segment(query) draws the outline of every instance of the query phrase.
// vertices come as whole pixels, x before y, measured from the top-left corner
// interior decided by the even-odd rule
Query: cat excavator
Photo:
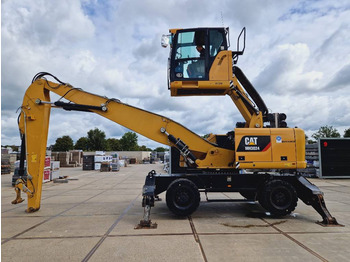
[[[236,127],[224,134],[211,134],[205,138],[196,134],[180,124],[166,117],[126,104],[115,98],[109,98],[84,91],[60,80],[49,73],[38,73],[25,93],[19,117],[19,126],[22,142],[21,146],[20,177],[15,184],[16,198],[12,203],[16,204],[22,202],[21,192],[27,193],[28,201],[26,212],[36,212],[40,207],[42,185],[50,112],[52,108],[59,108],[69,111],[81,111],[94,113],[115,122],[159,143],[170,146],[170,164],[169,173],[159,174],[152,170],[146,177],[142,192],[143,198],[144,216],[136,228],[153,228],[157,225],[150,220],[151,209],[161,193],[166,191],[166,205],[176,216],[187,216],[195,212],[201,202],[200,193],[221,192],[238,192],[247,200],[256,201],[273,216],[283,216],[289,214],[296,208],[298,199],[311,206],[322,216],[321,225],[338,225],[337,221],[327,210],[321,190],[301,175],[301,171],[306,167],[305,154],[305,134],[301,128],[287,128],[286,115],[282,113],[270,113],[262,98],[239,67],[236,66],[239,56],[243,55],[245,48],[246,28],[242,30],[237,40],[237,51],[230,51],[229,28],[192,28],[190,29],[170,29],[168,35],[163,35],[161,43],[163,47],[171,46],[168,62],[168,86],[171,96],[229,96],[244,118],[244,122],[237,122]],[[50,91],[61,97],[56,101],[50,101]],[[52,77],[56,82],[49,81],[46,77]],[[27,169],[23,166],[26,158]],[[207,201],[223,201],[213,199]]]

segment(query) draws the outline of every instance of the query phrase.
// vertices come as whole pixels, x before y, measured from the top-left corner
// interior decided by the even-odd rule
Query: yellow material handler
[[[150,218],[150,211],[160,193],[166,191],[166,204],[175,215],[184,216],[192,214],[200,205],[200,192],[239,192],[245,198],[241,200],[257,201],[274,216],[283,216],[291,213],[296,207],[299,198],[308,205],[312,205],[323,218],[322,225],[338,225],[336,219],[330,215],[325,205],[322,191],[301,175],[301,171],[306,167],[305,154],[305,132],[299,128],[287,128],[286,115],[282,113],[269,113],[265,103],[239,67],[236,66],[238,57],[244,53],[246,33],[245,27],[237,38],[237,51],[229,51],[229,28],[193,28],[191,29],[171,29],[169,35],[162,36],[162,47],[171,46],[168,62],[168,87],[172,96],[229,96],[244,118],[244,122],[239,122],[226,134],[211,134],[205,139],[178,123],[166,117],[125,104],[119,100],[89,93],[61,81],[49,73],[38,73],[25,93],[19,119],[19,126],[22,140],[21,149],[20,176],[15,185],[17,196],[13,204],[22,202],[21,191],[26,192],[28,199],[27,212],[36,212],[40,207],[43,175],[50,114],[51,108],[61,108],[68,111],[83,111],[93,113],[109,119],[159,143],[170,146],[170,166],[169,173],[161,174],[151,171],[146,177],[143,193],[144,216],[138,227],[155,227]],[[57,94],[61,97],[53,103],[50,99],[50,91]],[[46,76],[52,76],[57,82],[47,81]],[[26,158],[27,169],[23,166]]]

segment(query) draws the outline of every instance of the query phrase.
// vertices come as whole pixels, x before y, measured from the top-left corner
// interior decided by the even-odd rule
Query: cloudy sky
[[[245,53],[237,63],[254,85],[271,111],[287,113],[287,125],[302,127],[309,136],[324,125],[333,125],[343,135],[345,129],[350,128],[350,2],[346,0],[295,1],[291,0],[220,0],[216,1],[194,0],[59,0],[1,0],[1,144],[20,144],[16,110],[21,104],[25,91],[35,74],[42,71],[50,72],[63,81],[90,92],[119,99],[123,102],[169,117],[199,134],[216,133],[226,133],[235,127],[235,123],[243,119],[229,97],[170,97],[166,81],[166,69],[169,50],[160,47],[160,36],[169,32],[168,28],[215,27],[224,25],[230,27],[230,39],[233,44],[242,27],[247,27],[247,40]],[[119,138],[128,130],[114,123],[93,114],[67,112],[53,108],[51,116],[48,144],[53,144],[58,137],[69,135],[75,141],[86,134],[88,130],[96,127],[104,131],[108,137]],[[160,145],[139,135],[139,143],[153,148]]]

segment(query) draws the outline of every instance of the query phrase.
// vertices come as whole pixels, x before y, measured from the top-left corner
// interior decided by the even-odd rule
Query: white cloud
[[[323,72],[317,71],[311,71],[307,72],[305,64],[307,63],[310,58],[310,51],[307,45],[302,43],[295,44],[285,44],[276,46],[276,50],[270,54],[270,63],[261,72],[255,81],[261,85],[263,91],[280,95],[291,94],[306,93],[311,91],[313,92],[322,89],[324,84],[323,79]]]
[[[349,67],[350,55],[350,9],[347,1],[278,1],[223,1],[219,4],[214,1],[150,1],[124,1],[69,0],[57,1],[6,0],[2,2],[2,144],[19,144],[16,109],[21,105],[22,97],[32,78],[38,71],[48,71],[64,81],[90,92],[120,99],[124,102],[171,118],[199,134],[214,133],[225,133],[233,129],[236,122],[244,121],[229,97],[171,97],[167,89],[166,74],[168,50],[160,47],[160,36],[171,28],[219,26],[230,26],[231,49],[235,47],[236,37],[243,26],[247,27],[246,50],[244,56],[240,57],[238,64],[254,84],[269,108],[274,112],[285,112],[288,117],[287,121],[290,126],[298,126],[310,133],[327,124],[343,130],[349,126],[350,120],[350,71]],[[69,135],[75,140],[86,135],[87,131],[96,127],[106,132],[107,137],[119,137],[128,130],[93,114],[76,113],[53,110],[50,123],[49,144],[53,143],[58,136]],[[154,148],[159,145],[139,135],[140,143]]]

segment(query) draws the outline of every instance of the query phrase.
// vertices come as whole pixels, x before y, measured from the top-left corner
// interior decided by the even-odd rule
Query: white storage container
[[[103,156],[103,161],[101,162],[112,162],[112,156]]]
[[[60,175],[60,169],[59,171],[60,165],[60,161],[51,161],[51,180],[56,179],[58,179]]]
[[[104,160],[103,161],[104,157],[104,156],[95,155],[94,157],[94,161],[97,162],[103,162]]]
[[[56,179],[58,179],[60,175],[60,171],[58,170],[56,171],[51,171],[51,180]]]
[[[105,152],[103,151],[97,151],[96,150],[95,155],[104,156],[105,154]]]
[[[95,163],[95,170],[100,170],[101,168],[101,163]]]
[[[60,161],[51,161],[51,171],[55,171],[59,170],[60,166]]]
[[[119,160],[119,163],[121,167],[125,167],[125,160]]]

